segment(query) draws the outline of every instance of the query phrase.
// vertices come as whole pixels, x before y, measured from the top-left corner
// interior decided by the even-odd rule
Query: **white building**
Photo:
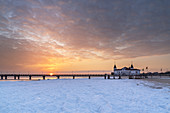
[[[134,69],[133,64],[130,65],[132,66],[128,67],[130,68],[124,67],[121,69],[117,69],[116,65],[114,65],[114,72],[112,72],[112,74],[117,75],[140,75],[140,70],[138,69]]]

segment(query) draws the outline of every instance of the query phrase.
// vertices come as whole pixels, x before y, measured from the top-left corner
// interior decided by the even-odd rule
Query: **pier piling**
[[[20,80],[20,76],[18,76],[18,80]]]
[[[30,81],[32,76],[30,75],[29,75],[29,79]]]
[[[45,76],[43,76],[43,80],[45,80]]]
[[[110,75],[108,75],[108,79],[110,79]]]
[[[60,79],[60,76],[57,76],[57,79]]]
[[[104,79],[106,79],[106,75],[104,75]]]

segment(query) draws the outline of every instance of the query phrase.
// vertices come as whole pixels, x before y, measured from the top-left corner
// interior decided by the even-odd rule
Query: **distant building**
[[[117,69],[116,65],[114,65],[114,72],[112,72],[112,76],[113,74],[116,75],[128,75],[126,76],[131,75],[140,75],[140,70],[138,69],[134,69],[133,64],[130,64],[132,65],[128,68],[129,67],[124,67],[121,69]]]

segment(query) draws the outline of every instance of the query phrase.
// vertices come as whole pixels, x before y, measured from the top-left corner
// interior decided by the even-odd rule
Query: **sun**
[[[53,73],[50,73],[50,76],[53,76]]]

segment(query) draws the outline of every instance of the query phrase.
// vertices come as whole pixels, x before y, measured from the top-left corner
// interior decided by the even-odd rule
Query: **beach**
[[[146,80],[149,82],[154,84],[152,85],[147,85],[145,84],[143,85],[154,89],[161,89],[166,88],[170,89],[170,84],[166,82],[169,82],[166,80],[153,79],[151,80]]]
[[[148,79],[141,79],[144,80],[152,82],[162,83],[165,84],[170,85],[170,79],[162,79],[152,78],[154,79],[150,78]]]
[[[170,88],[170,77],[169,76],[165,76],[159,77],[161,76],[157,76],[155,77],[142,79],[140,80],[145,81],[152,83],[154,83],[155,86],[168,87]]]
[[[147,80],[148,79],[143,80],[139,79],[108,79],[94,78],[92,79],[70,79],[50,80],[28,81],[1,81],[0,84],[0,111],[4,113],[10,113],[27,112],[32,113],[36,112],[47,113],[47,112],[54,113],[98,113],[135,113],[133,112],[144,113],[169,112],[170,107],[169,106],[170,102],[169,95],[170,88],[156,85],[152,82]]]

